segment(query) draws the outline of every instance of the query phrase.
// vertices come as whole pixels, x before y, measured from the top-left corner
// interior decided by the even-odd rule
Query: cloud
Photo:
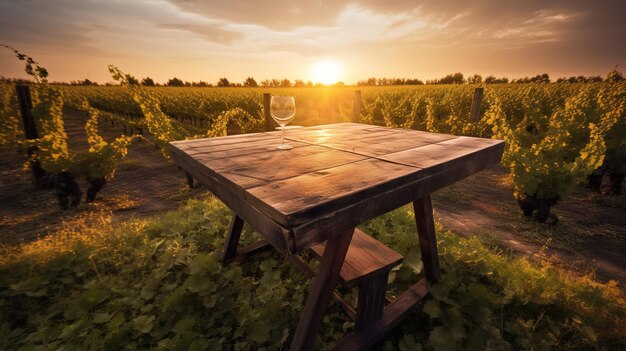
[[[191,32],[199,35],[208,41],[221,44],[232,44],[237,42],[237,40],[243,38],[243,34],[238,32],[221,29],[219,25],[213,24],[192,24],[182,23],[180,24],[164,23],[162,24],[158,24],[158,27],[162,28],[180,30]]]
[[[108,0],[0,0],[0,41],[17,47],[38,58],[40,62],[55,64],[48,67],[53,76],[60,71],[58,79],[83,78],[91,72],[104,69],[107,63],[118,63],[134,72],[146,72],[150,69],[167,71],[164,78],[182,71],[189,73],[188,80],[212,80],[207,75],[225,75],[232,71],[247,75],[299,77],[303,66],[323,57],[345,60],[354,72],[347,82],[373,75],[417,75],[421,78],[433,78],[440,74],[467,68],[476,71],[499,68],[489,73],[502,74],[526,72],[532,68],[538,70],[605,70],[626,59],[626,22],[622,18],[626,10],[626,1],[597,0],[593,1],[563,0],[546,1],[456,0],[446,1],[380,0],[256,0],[136,0],[130,1]],[[12,59],[8,54],[0,56],[1,74],[8,75],[5,63]]]

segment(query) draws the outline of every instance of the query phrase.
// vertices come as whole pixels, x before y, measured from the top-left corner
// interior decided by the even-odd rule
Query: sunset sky
[[[140,78],[148,76],[160,83],[175,76],[184,80],[215,82],[222,76],[233,82],[241,82],[250,75],[258,81],[269,78],[314,79],[313,73],[320,62],[331,62],[339,67],[338,78],[349,84],[370,77],[437,78],[453,72],[514,77],[528,76],[546,72],[553,78],[580,74],[603,76],[617,64],[626,65],[626,1],[511,1],[489,0],[455,1],[418,1],[400,0],[370,1],[206,0],[134,0],[130,1],[50,0],[0,0],[0,43],[11,45],[32,56],[50,71],[50,80],[63,81],[89,79],[103,83],[111,80],[106,68],[110,63]],[[7,49],[0,51],[0,75],[7,77],[24,77],[23,68]]]

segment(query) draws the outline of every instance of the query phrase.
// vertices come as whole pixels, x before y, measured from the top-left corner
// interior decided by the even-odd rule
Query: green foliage
[[[46,83],[48,74],[47,70],[43,67],[39,66],[38,62],[37,62],[31,57],[10,46],[4,44],[0,44],[0,46],[4,47],[12,51],[15,55],[18,60],[24,61],[25,65],[25,72],[36,80],[37,83]]]
[[[74,174],[83,174],[87,180],[103,178],[110,180],[114,175],[118,164],[122,159],[126,157],[128,150],[128,145],[132,142],[133,138],[125,135],[118,137],[110,143],[105,141],[98,133],[98,123],[100,116],[99,111],[91,107],[85,99],[75,107],[86,113],[88,117],[85,127],[89,149],[80,155],[77,163],[74,168]]]
[[[132,139],[125,136],[119,137],[109,144],[98,133],[98,111],[90,106],[87,100],[73,93],[67,93],[60,88],[48,84],[46,80],[48,72],[31,58],[8,46],[2,45],[14,51],[19,59],[26,62],[26,72],[35,78],[39,84],[31,87],[31,97],[34,105],[31,112],[35,121],[39,138],[30,140],[21,140],[18,128],[19,121],[18,116],[17,99],[11,91],[13,87],[6,85],[2,85],[2,95],[0,137],[4,141],[13,142],[18,149],[30,148],[33,152],[30,156],[33,160],[38,162],[45,171],[51,174],[56,174],[62,172],[69,172],[76,176],[83,176],[89,181],[101,178],[109,179],[113,177],[118,162],[126,156],[128,145]],[[86,112],[89,117],[86,123],[85,128],[89,149],[83,152],[70,150],[63,120],[63,108],[67,102],[73,107]]]
[[[626,84],[623,83],[619,84],[612,84],[603,89],[599,97],[599,105],[605,116],[604,120],[615,120],[613,127],[609,129],[605,136],[606,152],[606,156],[604,162],[609,171],[617,173],[626,173]]]
[[[66,134],[63,119],[63,92],[57,88],[44,84],[37,88],[37,99],[31,112],[36,123],[39,138],[31,140],[24,140],[23,145],[29,147],[37,147],[36,152],[31,156],[35,159],[39,161],[44,170],[52,174],[70,170],[76,155],[69,150],[67,132]]]
[[[523,195],[544,199],[560,199],[569,194],[575,186],[602,164],[606,152],[605,137],[617,124],[624,111],[624,104],[614,92],[615,86],[605,86],[600,89],[594,85],[581,87],[566,98],[550,96],[553,92],[544,85],[534,85],[527,88],[521,96],[500,97],[493,93],[488,94],[490,108],[486,114],[486,122],[492,126],[494,137],[503,139],[507,142],[503,162],[510,168],[517,197]],[[518,99],[516,103],[502,100],[507,98]]]
[[[626,304],[615,281],[604,285],[593,281],[591,277],[574,278],[547,263],[537,266],[524,259],[513,259],[489,248],[477,238],[465,239],[452,233],[439,230],[437,234],[441,264],[444,273],[440,282],[430,289],[434,298],[425,304],[423,311],[410,314],[392,333],[382,347],[387,350],[410,349],[456,350],[549,349],[623,349],[626,342]],[[392,247],[405,257],[405,261],[392,278],[391,289],[404,286],[416,280],[416,273],[407,274],[406,265],[415,265],[409,258],[419,256],[412,210],[402,208],[366,224],[364,230]]]
[[[231,212],[216,200],[189,202],[185,207],[152,220],[135,220],[114,225],[108,215],[95,215],[80,225],[65,228],[41,240],[15,248],[6,248],[0,262],[0,348],[10,350],[38,348],[47,349],[150,349],[163,350],[258,349],[279,350],[287,347],[303,306],[309,282],[286,260],[275,252],[262,253],[244,262],[224,266],[218,261]],[[573,278],[548,265],[536,266],[523,259],[512,259],[491,250],[477,239],[462,239],[451,233],[438,231],[439,246],[444,274],[441,283],[432,288],[434,299],[409,314],[376,349],[392,350],[543,349],[623,349],[626,345],[624,323],[626,307],[615,283],[599,284],[588,278]],[[410,210],[402,208],[364,225],[364,229],[406,256],[403,265],[393,273],[390,289],[394,294],[421,277],[421,269],[413,218]],[[338,305],[331,304],[315,348],[328,349],[354,327]],[[256,240],[256,235],[247,228],[243,237],[246,244]]]
[[[481,108],[482,120],[470,124],[469,118],[474,86],[468,85],[439,85],[362,88],[362,107],[359,122],[403,128],[410,128],[450,134],[503,138],[507,146],[503,164],[510,168],[516,196],[528,197],[553,203],[566,196],[588,175],[600,166],[612,173],[623,173],[626,162],[624,99],[625,82],[601,83],[491,85],[486,88],[486,95]],[[231,88],[197,88],[145,87],[127,84],[127,74],[111,66],[112,75],[125,85],[121,87],[68,87],[67,92],[84,98],[106,118],[128,126],[149,131],[148,135],[166,156],[169,152],[168,143],[173,140],[261,131],[263,127],[262,92],[269,92],[275,94],[296,96],[298,110],[294,125],[307,125],[352,121],[353,90],[346,88]],[[7,125],[13,125],[13,120],[8,118]]]
[[[15,91],[15,87],[9,84],[0,84],[0,145],[15,146],[19,146],[23,138],[23,133],[20,129],[21,125],[20,118],[20,112],[18,106],[17,96]]]

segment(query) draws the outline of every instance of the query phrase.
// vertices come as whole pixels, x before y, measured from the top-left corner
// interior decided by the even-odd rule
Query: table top
[[[414,200],[472,174],[500,160],[505,142],[498,140],[459,136],[352,123],[340,123],[286,130],[285,140],[295,147],[290,150],[276,150],[275,146],[280,143],[280,131],[170,142],[172,157],[176,163],[203,183],[231,208],[263,217],[261,227],[270,219],[275,230],[278,224],[286,242],[278,244],[289,252],[301,250],[329,237],[325,230],[342,228],[347,225],[356,224]],[[340,215],[353,216],[349,220]]]

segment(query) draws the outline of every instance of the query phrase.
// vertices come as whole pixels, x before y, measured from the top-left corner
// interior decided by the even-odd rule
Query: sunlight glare
[[[313,68],[312,75],[312,81],[315,83],[320,83],[326,85],[334,84],[341,80],[341,66],[337,62],[329,60],[324,60],[326,61],[321,61],[315,64]]]

